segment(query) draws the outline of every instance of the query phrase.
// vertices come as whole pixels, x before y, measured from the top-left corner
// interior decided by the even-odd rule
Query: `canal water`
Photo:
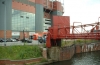
[[[100,65],[100,51],[94,51],[96,52],[91,52],[78,54],[75,54],[72,59],[64,61],[59,62],[55,62],[47,65]]]

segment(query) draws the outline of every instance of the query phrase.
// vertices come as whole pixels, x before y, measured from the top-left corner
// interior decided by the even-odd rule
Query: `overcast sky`
[[[82,22],[83,24],[94,23],[98,21],[98,17],[100,17],[100,0],[64,0],[64,7],[65,13],[64,11],[64,16],[70,16],[70,21],[72,26],[73,21],[74,22]]]

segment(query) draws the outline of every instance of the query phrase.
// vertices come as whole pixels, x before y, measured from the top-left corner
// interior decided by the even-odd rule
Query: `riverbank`
[[[45,65],[100,65],[100,51],[95,51],[93,52],[82,53],[76,54],[69,60],[65,60],[65,61],[58,62],[47,64]]]
[[[52,62],[40,63],[35,65],[45,65],[51,63],[53,63],[53,61],[58,62],[59,61],[63,61],[72,59],[75,54],[85,53],[88,52],[99,51],[100,49],[100,43],[98,42],[94,43],[86,43],[82,44],[84,43],[79,43],[66,46],[62,47],[52,47],[47,50],[49,55],[48,54],[48,58],[52,59]]]
[[[48,49],[49,53],[48,51],[49,55],[48,58],[49,58],[53,59],[50,61],[36,64],[33,65],[45,65],[50,64],[54,62],[63,61],[72,59],[74,55],[88,52],[99,51],[100,49],[100,43],[98,42],[99,43],[94,43],[80,44],[74,44],[69,46],[63,47],[53,47]]]
[[[74,54],[88,52],[96,51],[100,50],[100,43],[99,42],[97,43],[92,43],[88,44],[90,43],[86,44],[75,44],[77,45],[74,44],[70,46],[62,47],[55,47],[49,48],[49,56],[52,60],[61,61],[66,60],[70,60],[73,56]]]
[[[10,46],[12,47],[7,46],[3,47],[0,47],[0,51],[2,52],[0,56],[2,59],[12,59],[10,60],[0,60],[0,65],[2,65],[2,63],[6,64],[7,63],[9,65],[13,65],[13,64],[17,65],[15,64],[22,65],[43,65],[59,61],[68,60],[69,60],[75,55],[73,54],[88,52],[100,50],[100,43],[90,43],[86,44],[74,44],[62,47],[53,47],[46,49],[48,48],[44,48],[40,49],[42,48],[35,46],[12,46],[14,47]],[[22,53],[17,55],[17,53],[20,53],[20,52]],[[25,54],[28,54],[29,52],[29,55],[27,55]],[[3,52],[4,50],[6,53]],[[30,54],[31,54],[33,55],[31,56]],[[30,56],[30,58],[28,57],[29,56]],[[20,58],[15,58],[18,57]],[[37,58],[40,57],[42,58]],[[38,55],[39,54],[41,55]],[[5,58],[2,58],[3,57]],[[33,59],[30,59],[31,58]],[[51,60],[48,60],[49,59]]]

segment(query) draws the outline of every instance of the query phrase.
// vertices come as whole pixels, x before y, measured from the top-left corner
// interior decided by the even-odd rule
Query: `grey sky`
[[[100,0],[64,0],[64,7],[65,11],[64,16],[70,16],[71,24],[74,22],[82,22],[84,24],[97,22],[98,20],[99,15],[100,17]]]

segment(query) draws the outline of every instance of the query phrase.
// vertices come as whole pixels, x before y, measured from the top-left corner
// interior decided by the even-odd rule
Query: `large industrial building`
[[[52,16],[54,15],[58,15],[62,16],[63,14],[63,0],[0,0],[0,38],[4,38],[6,34],[6,38],[23,38],[23,30],[25,34],[25,37],[30,38],[28,37],[32,35],[36,32],[37,33],[46,32],[48,28],[48,27],[52,26]]]

